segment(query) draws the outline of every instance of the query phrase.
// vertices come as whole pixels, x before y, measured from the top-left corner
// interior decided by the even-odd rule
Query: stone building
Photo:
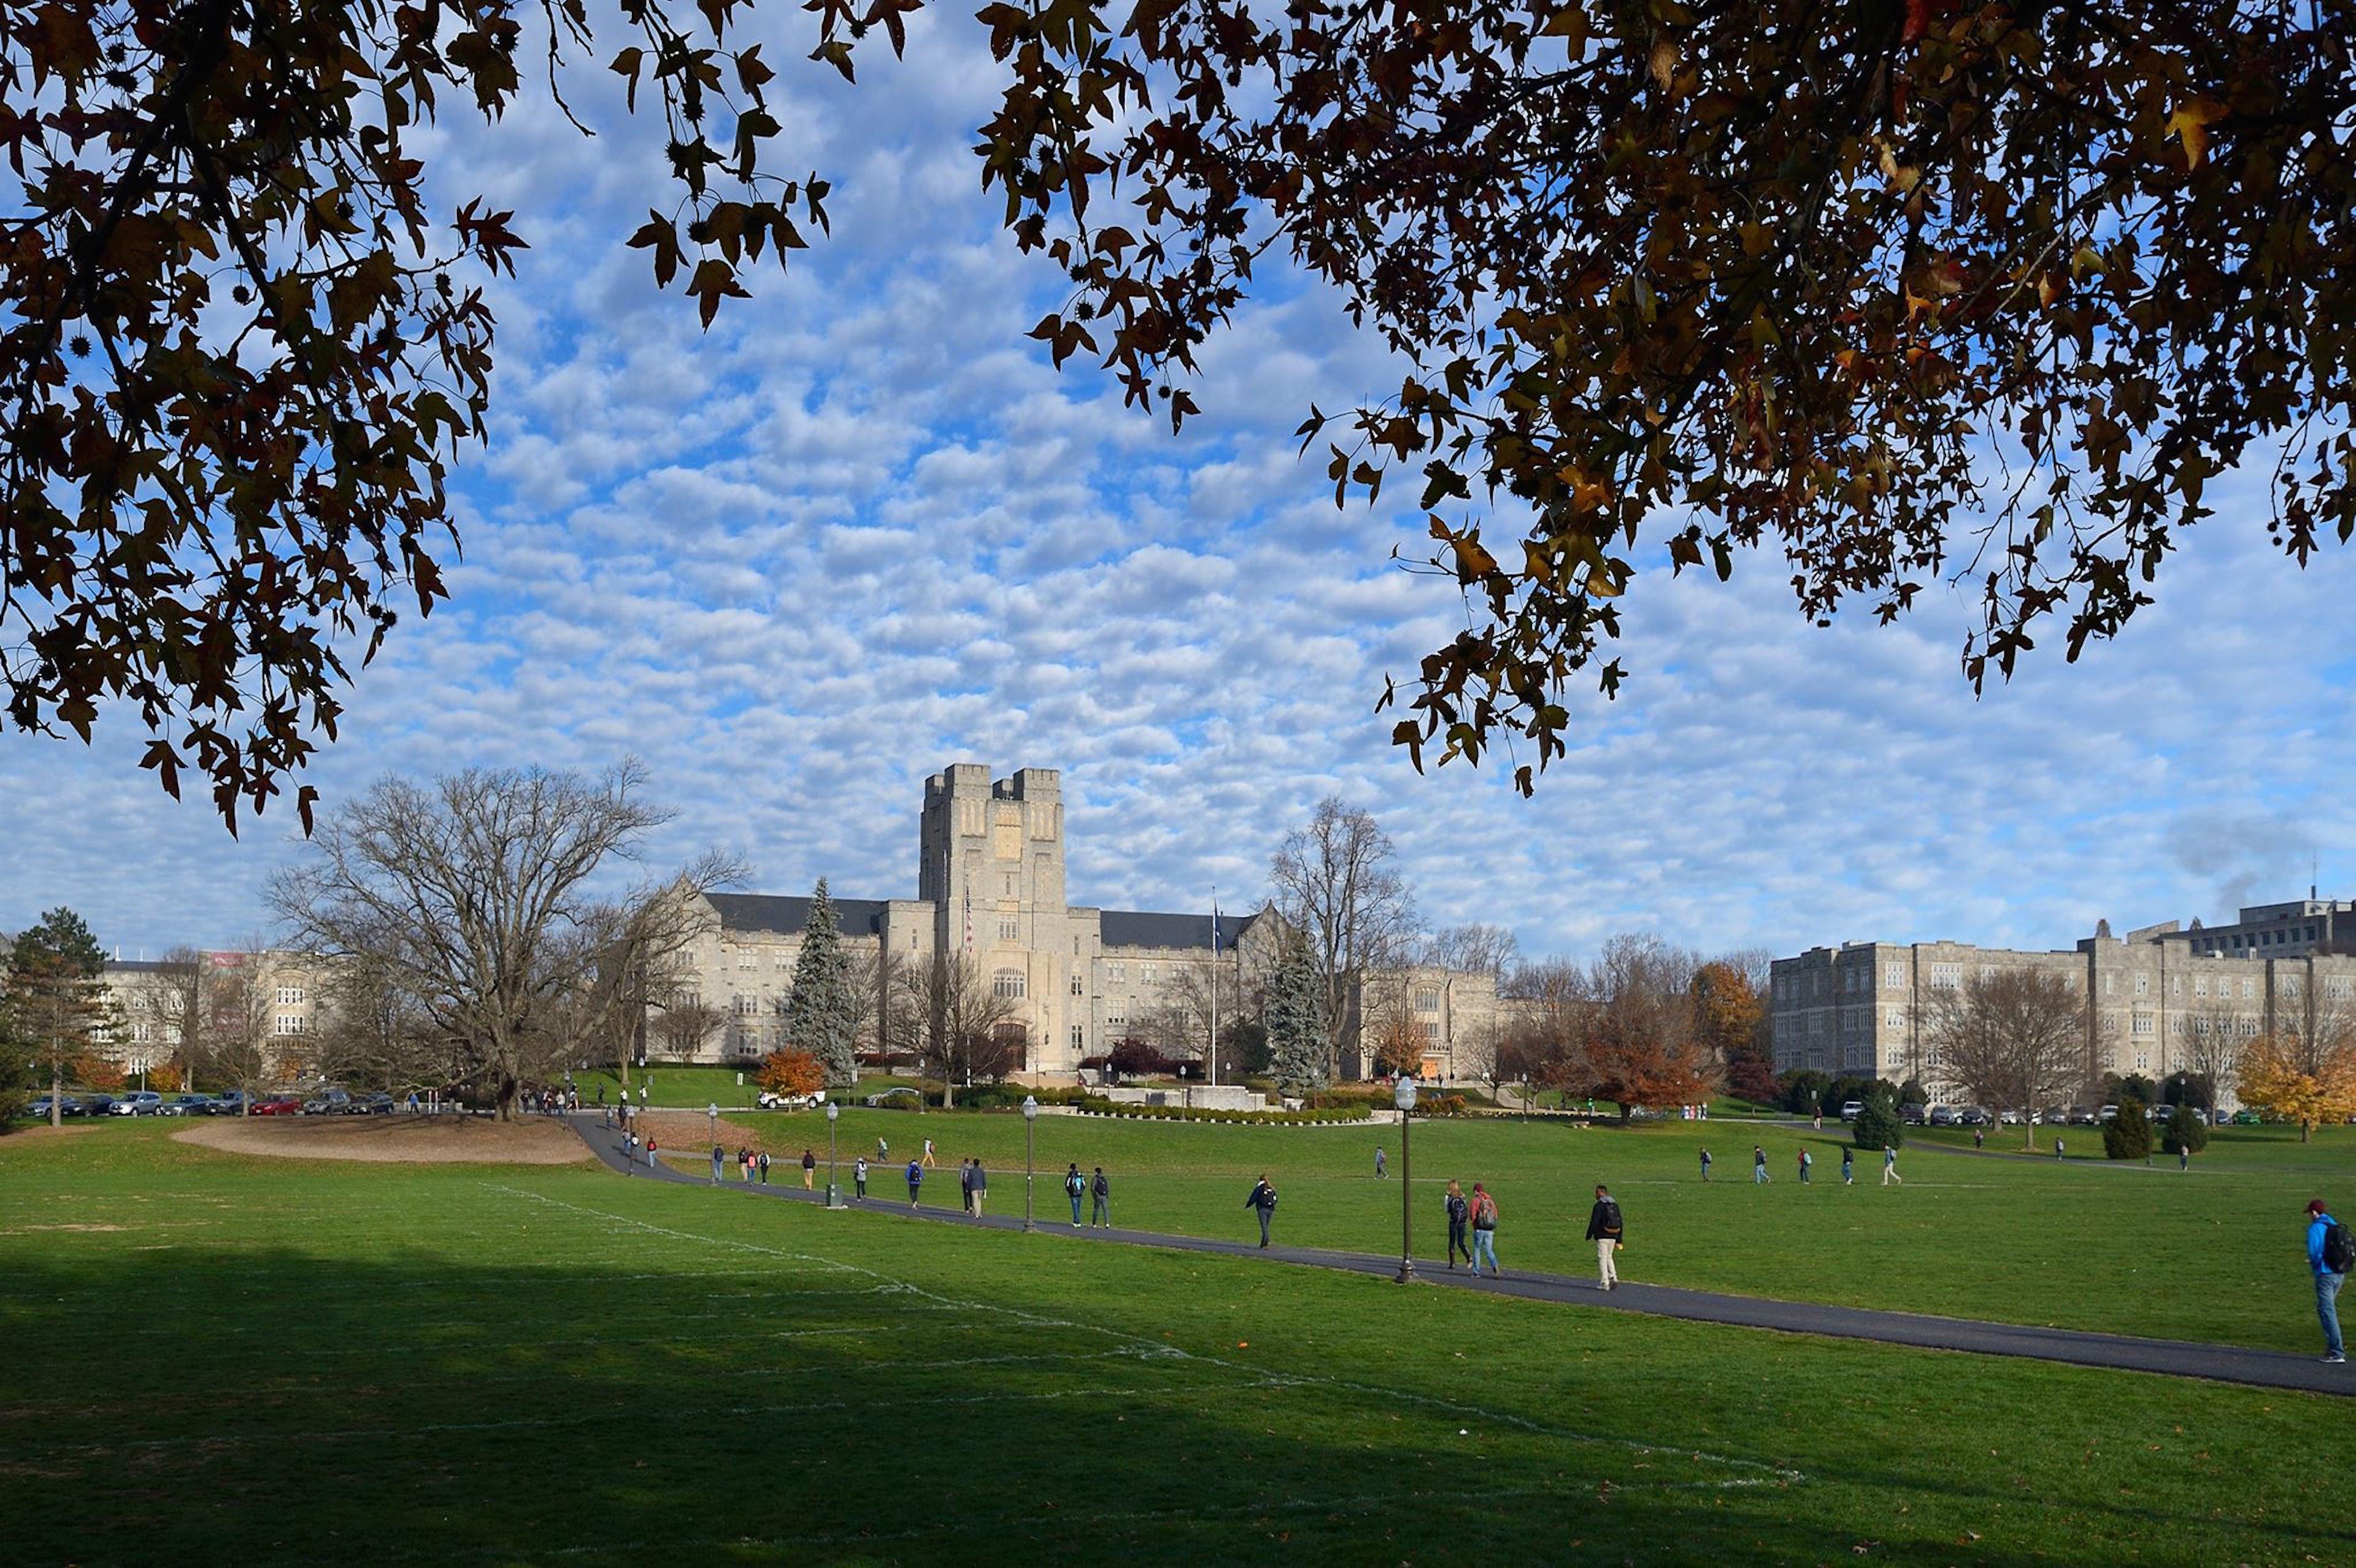
[[[1931,1023],[1939,992],[2002,970],[2029,968],[2058,975],[2086,999],[2086,1081],[2091,1087],[2107,1072],[2161,1079],[2177,1071],[2217,1071],[2246,1041],[2267,1033],[2312,1033],[2356,1022],[2356,959],[2347,944],[2356,935],[2356,904],[2311,899],[2305,901],[2244,908],[2231,926],[2181,928],[2173,921],[2114,936],[2106,921],[2071,950],[2032,951],[1988,948],[1944,940],[1910,944],[1855,941],[1775,960],[1771,966],[1771,1022],[1775,1067],[1922,1081],[1936,1098],[1959,1098],[1962,1090],[1944,1077]],[[2231,1096],[2230,1072],[2218,1072],[2220,1098]]]
[[[104,1044],[110,1057],[129,1073],[149,1072],[171,1060],[179,1050],[192,1006],[206,1011],[213,1038],[252,1035],[273,1072],[291,1077],[306,1064],[311,1039],[319,1022],[319,980],[323,961],[303,953],[270,949],[262,952],[204,951],[186,961],[111,960],[104,965],[100,976],[112,1016]]]
[[[872,998],[860,1050],[873,1051],[893,971],[931,963],[937,954],[966,954],[998,995],[1014,1003],[1026,1072],[1063,1076],[1127,1037],[1150,1039],[1179,1056],[1207,1044],[1214,987],[1222,1020],[1250,1015],[1249,990],[1274,962],[1281,923],[1271,910],[1219,914],[1118,910],[1068,901],[1063,794],[1057,771],[1027,767],[993,782],[986,766],[960,763],[927,778],[920,819],[918,896],[903,900],[833,899],[846,952]],[[805,897],[710,894],[703,926],[686,955],[682,999],[697,999],[719,1019],[698,1038],[665,1040],[660,1016],[650,1015],[647,1037],[655,1054],[707,1061],[750,1061],[785,1044],[784,1016],[809,902]],[[1440,1064],[1494,1018],[1494,979],[1413,971],[1403,992]]]

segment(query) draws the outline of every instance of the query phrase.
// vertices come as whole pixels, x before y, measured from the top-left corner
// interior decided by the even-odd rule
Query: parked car
[[[377,1092],[352,1098],[346,1109],[349,1115],[390,1115],[394,1108],[394,1099],[389,1093]]]
[[[230,1090],[215,1098],[209,1114],[219,1115],[243,1115],[246,1112],[248,1097],[244,1092],[240,1090]]]
[[[2097,1114],[2100,1123],[2107,1123],[2115,1119],[2118,1114],[2119,1108],[2116,1104],[2104,1104],[2100,1107]]]
[[[116,1103],[115,1096],[101,1093],[82,1096],[79,1102],[70,1102],[62,1114],[68,1115],[81,1115],[94,1116],[111,1114]]]
[[[866,1096],[862,1103],[871,1108],[905,1108],[920,1102],[921,1098],[918,1091],[913,1088],[903,1086],[889,1089]]]
[[[113,1102],[109,1110],[109,1114],[118,1115],[145,1115],[159,1114],[163,1104],[161,1093],[152,1091],[131,1091]]]
[[[2026,1118],[2021,1111],[2009,1109],[1998,1111],[1997,1118],[1997,1123],[2003,1125],[2021,1125]]]
[[[1840,1111],[1840,1119],[1844,1122],[1853,1122],[1857,1120],[1864,1109],[1862,1101],[1851,1100],[1844,1103]]]
[[[2258,1112],[2251,1109],[2244,1109],[2233,1113],[2232,1119],[2233,1124],[2239,1125],[2259,1125],[2263,1119]]]
[[[34,1100],[28,1107],[27,1115],[41,1120],[48,1120],[51,1115],[52,1099],[49,1094],[44,1093]],[[70,1104],[71,1101],[63,1096],[58,1097]],[[69,1111],[60,1111],[61,1115],[74,1114]]]
[[[798,1094],[765,1090],[756,1096],[756,1103],[761,1108],[776,1110],[794,1110],[813,1108],[824,1104],[826,1097],[823,1091],[809,1094]]]
[[[1927,1119],[1927,1107],[1919,1104],[1901,1104],[1900,1111],[1901,1119],[1906,1125],[1923,1125]]]
[[[2071,1125],[2097,1125],[2097,1119],[2094,1113],[2083,1106],[2071,1106],[2066,1113],[2066,1123]]]
[[[175,1116],[212,1115],[213,1103],[209,1095],[187,1093],[179,1095],[159,1107],[159,1115]]]
[[[1955,1112],[1948,1106],[1941,1105],[1931,1108],[1929,1115],[1929,1125],[1946,1127],[1961,1125]]]
[[[301,1103],[301,1112],[305,1115],[340,1114],[349,1106],[352,1098],[348,1091],[338,1088],[328,1088]]]
[[[1957,1113],[1957,1124],[1965,1126],[1982,1127],[1991,1125],[1991,1118],[1988,1112],[1983,1108],[1968,1107]]]
[[[251,1114],[256,1116],[297,1115],[304,1111],[304,1102],[296,1096],[281,1094],[260,1099],[252,1105]]]

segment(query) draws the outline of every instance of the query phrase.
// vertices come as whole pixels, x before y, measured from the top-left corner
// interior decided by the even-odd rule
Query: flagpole
[[[1219,964],[1219,924],[1215,884],[1212,884],[1213,902],[1212,926],[1211,997],[1208,1047],[1209,1082],[1213,1086],[1216,1085],[1216,1061]]]

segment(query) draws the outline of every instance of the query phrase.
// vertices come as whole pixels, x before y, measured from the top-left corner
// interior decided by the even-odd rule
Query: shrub
[[[1904,1139],[1903,1127],[1892,1104],[1886,1098],[1877,1094],[1864,1100],[1862,1109],[1852,1127],[1853,1143],[1857,1147],[1876,1150],[1902,1147]]]
[[[1796,1115],[1815,1115],[1831,1082],[1825,1073],[1813,1070],[1796,1070],[1781,1079],[1781,1103],[1783,1109]]]
[[[2188,1104],[2179,1104],[2164,1125],[2163,1147],[2169,1155],[2183,1152],[2197,1154],[2206,1148],[2210,1129],[2207,1118],[2198,1110]]]
[[[2106,1157],[2114,1160],[2146,1158],[2152,1153],[2152,1128],[2144,1102],[2131,1097],[2120,1104],[2116,1115],[2103,1129],[2103,1139]]]

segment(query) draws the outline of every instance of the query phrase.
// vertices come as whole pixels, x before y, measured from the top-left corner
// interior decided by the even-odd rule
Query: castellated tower
[[[919,900],[933,904],[935,951],[966,955],[997,993],[1016,999],[1027,1039],[1026,1065],[1035,1067],[1061,1060],[1075,941],[1066,899],[1063,809],[1058,772],[1028,767],[995,783],[983,764],[959,763],[926,779],[921,825]]]

